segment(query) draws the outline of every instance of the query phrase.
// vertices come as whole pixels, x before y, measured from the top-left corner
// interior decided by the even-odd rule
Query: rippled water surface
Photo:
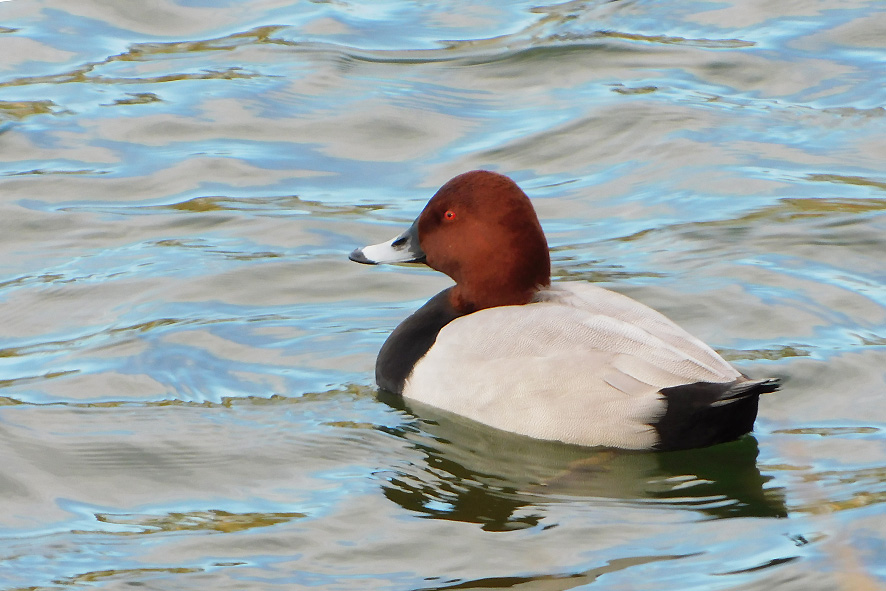
[[[636,0],[540,4],[500,0],[469,2],[221,0],[13,0],[0,3],[0,572],[1,588],[296,589],[880,589],[886,584],[886,7],[881,0],[787,2]],[[438,186],[459,172],[484,167],[512,175],[533,199],[550,240],[556,277],[598,282],[663,310],[750,375],[782,377],[784,389],[763,399],[755,436],[705,450],[666,454],[621,453],[528,441],[379,399],[373,385],[374,354],[396,323],[450,280],[423,267],[362,267],[346,260],[351,248],[394,236],[411,221]]]

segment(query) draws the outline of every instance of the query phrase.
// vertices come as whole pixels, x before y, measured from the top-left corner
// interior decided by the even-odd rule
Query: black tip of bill
[[[355,248],[349,255],[350,260],[361,264],[374,265],[378,263],[369,259],[364,255],[362,248]]]

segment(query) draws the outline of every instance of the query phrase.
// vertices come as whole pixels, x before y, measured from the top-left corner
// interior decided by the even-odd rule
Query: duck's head
[[[421,262],[450,276],[457,284],[450,292],[450,301],[459,312],[466,313],[497,306],[529,303],[537,290],[550,284],[550,257],[546,240],[534,208],[525,193],[507,176],[488,171],[472,171],[455,177],[440,188],[408,230],[391,241],[356,249],[350,255],[351,260],[365,264]]]

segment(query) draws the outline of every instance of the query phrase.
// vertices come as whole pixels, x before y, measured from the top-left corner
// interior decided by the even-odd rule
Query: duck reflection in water
[[[589,448],[529,438],[486,427],[459,416],[422,405],[405,407],[402,398],[381,392],[381,400],[416,417],[413,426],[388,431],[408,441],[424,455],[424,463],[413,463],[401,468],[381,486],[387,498],[408,510],[434,518],[480,524],[487,531],[505,531],[543,525],[546,505],[583,499],[596,503],[613,501],[627,506],[654,506],[693,510],[711,518],[750,517],[787,517],[787,510],[782,490],[765,486],[771,478],[762,475],[756,464],[758,444],[750,434],[736,441],[702,449],[654,453],[637,452],[605,448]]]

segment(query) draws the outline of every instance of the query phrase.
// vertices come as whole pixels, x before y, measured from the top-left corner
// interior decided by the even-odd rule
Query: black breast
[[[454,309],[449,300],[449,288],[439,293],[399,325],[386,340],[379,353],[376,364],[376,381],[379,387],[399,395],[402,393],[405,382],[416,364],[428,351],[435,341],[440,330],[451,321],[463,315]]]

